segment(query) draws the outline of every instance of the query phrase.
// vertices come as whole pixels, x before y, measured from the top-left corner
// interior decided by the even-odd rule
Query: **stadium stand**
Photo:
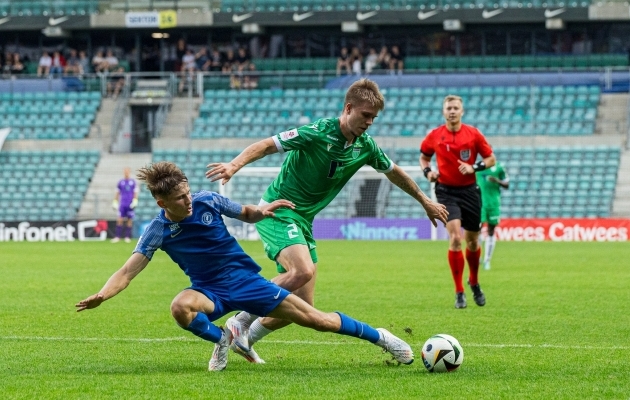
[[[40,16],[63,15],[87,15],[92,14],[98,11],[99,3],[104,3],[103,1],[95,0],[49,1],[51,0],[41,0],[37,1],[0,1],[0,15],[5,16]]]
[[[455,0],[446,2],[435,0],[362,0],[356,1],[334,0],[255,0],[246,2],[238,0],[221,0],[221,11],[228,12],[241,12],[264,11],[270,12],[279,11],[337,11],[370,10],[423,9],[437,9],[447,7],[456,8],[505,8],[512,7],[516,8],[549,7],[586,7],[590,5],[591,1],[577,0],[564,1],[560,0],[533,0],[522,2],[483,0]]]
[[[0,221],[49,221],[74,219],[86,192],[88,186],[100,157],[100,151],[76,150],[78,151],[4,151],[0,153],[0,203],[11,203],[12,207],[0,207]]]
[[[604,146],[594,147],[574,146],[572,147],[520,147],[496,148],[495,153],[506,168],[511,178],[510,189],[502,192],[502,215],[513,218],[582,217],[610,217],[619,168],[621,149],[617,147]],[[411,217],[410,210],[417,212],[417,207],[413,207],[414,200],[399,191],[391,190],[388,201],[401,206],[391,209],[390,217]],[[401,166],[418,164],[418,148],[409,149],[398,149],[394,157]],[[418,183],[425,192],[430,192],[426,179],[418,179]],[[585,174],[582,165],[593,165],[591,175]]]
[[[0,127],[12,127],[8,140],[19,139],[83,139],[89,134],[90,128],[101,102],[100,92],[73,92],[49,91],[47,92],[18,92],[14,93],[6,92],[0,93]]]
[[[386,108],[368,132],[375,136],[398,136],[425,135],[428,129],[443,123],[440,106],[445,95],[453,93],[464,97],[467,123],[475,125],[488,136],[505,135],[590,135],[594,132],[600,93],[599,86],[545,86],[541,87],[515,86],[439,88],[389,88],[383,90],[386,98]],[[225,90],[207,91],[191,133],[191,138],[244,137],[265,137],[298,125],[307,123],[313,118],[336,116],[342,108],[344,91],[336,89],[286,89],[245,91]]]

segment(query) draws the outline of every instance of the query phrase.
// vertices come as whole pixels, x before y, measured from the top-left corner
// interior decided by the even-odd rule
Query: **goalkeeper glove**
[[[131,203],[130,206],[131,209],[135,209],[138,203],[138,200],[135,198],[134,198]]]
[[[113,200],[112,204],[112,208],[116,211],[118,211],[119,207],[119,202],[117,200]]]

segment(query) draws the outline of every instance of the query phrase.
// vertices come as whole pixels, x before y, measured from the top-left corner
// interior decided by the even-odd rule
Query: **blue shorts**
[[[252,274],[235,284],[231,281],[229,285],[224,286],[220,285],[210,285],[202,287],[194,285],[188,288],[200,292],[210,299],[215,305],[215,310],[208,317],[210,321],[214,321],[233,311],[245,311],[258,316],[265,316],[277,307],[290,293],[290,292],[269,281],[258,274]]]

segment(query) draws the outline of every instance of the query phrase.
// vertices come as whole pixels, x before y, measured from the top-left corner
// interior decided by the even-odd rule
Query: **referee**
[[[484,136],[478,129],[470,125],[463,124],[461,120],[464,113],[462,97],[448,94],[443,101],[443,113],[446,123],[430,131],[420,145],[420,164],[426,178],[431,182],[436,182],[435,191],[438,202],[445,205],[449,214],[446,226],[449,236],[449,245],[448,260],[455,286],[456,295],[455,308],[465,308],[467,304],[463,286],[464,256],[462,252],[462,227],[464,231],[463,239],[466,243],[466,258],[469,268],[468,283],[472,291],[475,304],[484,307],[486,300],[478,281],[478,274],[481,250],[478,242],[481,225],[481,194],[476,182],[475,173],[491,167],[495,164],[496,160],[491,147]],[[430,165],[434,153],[437,158],[438,171],[433,171]],[[482,157],[481,161],[476,162],[478,155]]]

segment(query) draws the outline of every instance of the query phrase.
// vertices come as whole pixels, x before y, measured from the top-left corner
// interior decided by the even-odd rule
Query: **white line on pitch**
[[[83,342],[145,342],[149,343],[154,342],[195,342],[200,340],[196,338],[179,337],[159,338],[117,338],[95,337],[78,338],[76,337],[54,337],[32,336],[0,336],[0,340],[9,341],[60,341]],[[629,350],[630,346],[594,346],[572,345],[536,344],[494,344],[472,343],[464,343],[464,347],[495,348],[540,348],[563,349],[590,350]],[[295,340],[291,341],[273,340],[264,340],[263,343],[276,344],[286,344],[290,345],[294,344],[307,345],[343,345],[360,344],[360,341],[344,342],[320,341],[305,341]],[[410,343],[415,346],[422,346],[422,343]]]

